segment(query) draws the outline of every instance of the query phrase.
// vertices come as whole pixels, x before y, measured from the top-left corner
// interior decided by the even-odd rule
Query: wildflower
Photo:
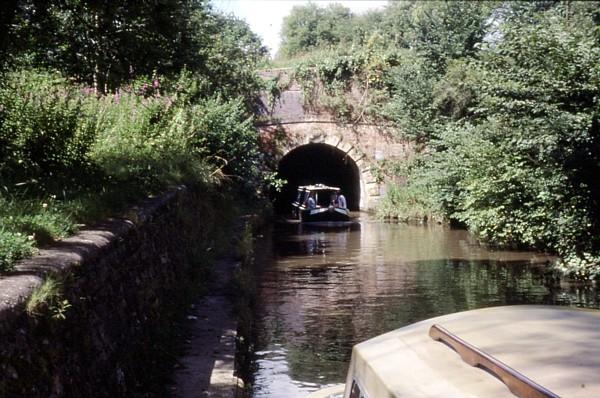
[[[48,204],[46,203],[42,203],[42,208],[46,209],[48,206]]]

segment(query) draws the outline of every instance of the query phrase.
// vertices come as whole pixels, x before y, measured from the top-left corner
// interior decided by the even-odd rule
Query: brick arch
[[[260,121],[257,125],[267,152],[278,161],[294,149],[310,143],[323,143],[344,151],[356,164],[360,171],[360,209],[368,210],[373,209],[385,193],[385,187],[390,181],[379,181],[372,172],[379,162],[386,160],[397,161],[406,161],[416,152],[412,142],[400,139],[394,133],[395,127],[389,124],[357,120],[351,123],[338,120],[324,109],[316,109],[306,107],[301,87],[294,79],[291,68],[261,70],[258,74],[266,80],[276,78],[286,86],[275,103],[270,103],[268,94],[263,92],[257,108]]]
[[[351,160],[358,170],[359,190],[359,199],[358,208],[361,210],[368,210],[374,207],[375,202],[372,198],[372,192],[379,189],[372,174],[366,155],[352,144],[344,140],[343,136],[323,134],[319,131],[311,135],[304,135],[293,141],[287,141],[281,145],[277,161],[278,163],[292,152],[300,148],[313,144],[322,144],[338,150]]]
[[[325,144],[343,151],[357,166],[360,172],[360,210],[373,210],[385,193],[387,181],[378,181],[373,171],[377,166],[377,162],[388,159],[402,161],[408,159],[413,152],[411,144],[406,141],[398,141],[387,131],[386,127],[373,124],[353,124],[321,120],[278,120],[257,126],[261,139],[263,149],[271,158],[275,164],[279,164],[280,160],[291,151],[304,145],[315,143]]]

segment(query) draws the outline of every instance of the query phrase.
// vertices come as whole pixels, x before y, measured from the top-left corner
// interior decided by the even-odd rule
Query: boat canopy
[[[345,398],[364,397],[460,398],[469,397],[554,397],[559,396],[575,398],[600,397],[600,311],[550,306],[508,306],[469,311],[429,319],[368,340],[354,347],[346,384]],[[518,393],[518,388],[497,369],[497,363],[505,365],[519,377],[523,377],[542,387],[543,394]],[[494,360],[469,359],[469,354],[454,351],[455,345],[450,341],[440,342],[439,330],[446,331],[484,353],[484,357]]]
[[[306,185],[298,187],[298,193],[295,202],[292,203],[292,206],[297,207],[305,205],[308,197],[312,194],[316,202],[317,207],[328,207],[331,203],[331,195],[336,194],[340,192],[340,187],[329,186],[322,184],[315,184],[313,185]]]
[[[314,184],[316,185],[311,185],[299,186],[298,188],[299,192],[300,190],[305,191],[340,191],[339,187],[328,186],[323,184]]]

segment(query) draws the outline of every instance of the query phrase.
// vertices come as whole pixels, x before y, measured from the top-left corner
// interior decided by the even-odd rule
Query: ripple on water
[[[259,271],[259,289],[257,309],[257,330],[253,392],[254,397],[302,397],[319,388],[343,382],[353,344],[419,320],[459,311],[497,305],[529,303],[561,304],[597,307],[600,300],[598,291],[574,287],[547,289],[541,267],[549,258],[538,253],[507,251],[491,251],[480,245],[466,231],[366,222],[358,230],[295,232],[277,230],[273,234],[273,250]]]

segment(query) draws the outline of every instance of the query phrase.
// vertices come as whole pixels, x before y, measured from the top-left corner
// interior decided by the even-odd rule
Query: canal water
[[[545,304],[599,307],[600,293],[593,289],[554,283],[545,275],[544,266],[551,259],[539,253],[491,250],[482,246],[466,231],[437,227],[412,226],[364,220],[357,227],[333,230],[307,228],[297,225],[280,225],[263,237],[264,255],[257,263],[258,294],[255,317],[256,321],[255,353],[253,363],[252,397],[304,397],[310,392],[327,385],[344,382],[352,346],[361,341],[420,320],[459,311],[509,304]]]

